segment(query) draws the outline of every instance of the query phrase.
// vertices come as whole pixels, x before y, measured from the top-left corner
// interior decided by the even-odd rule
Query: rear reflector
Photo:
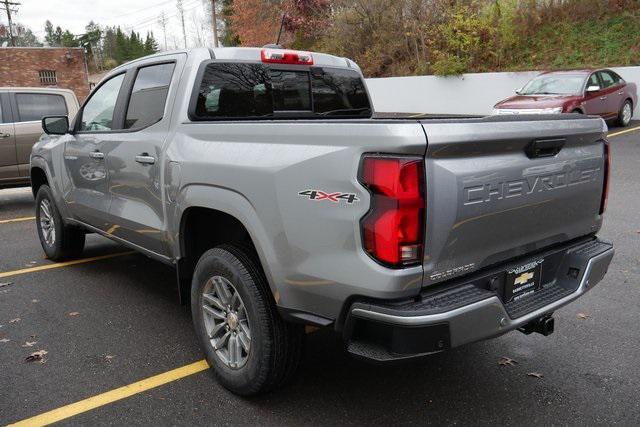
[[[610,145],[606,140],[604,143],[604,174],[603,191],[601,200],[600,211],[601,216],[605,211],[607,206],[609,189],[610,181],[611,157],[610,150]]]
[[[291,50],[273,49],[262,49],[261,54],[261,58],[262,62],[267,63],[292,64],[305,65],[313,65],[314,63],[313,57],[311,53],[307,52]]]
[[[425,207],[424,190],[424,163],[423,158],[369,155],[363,157],[360,174],[360,182],[368,188],[372,196],[370,211],[361,220],[364,247],[368,254],[382,264],[393,267],[403,267],[421,262],[424,242],[424,211]]]

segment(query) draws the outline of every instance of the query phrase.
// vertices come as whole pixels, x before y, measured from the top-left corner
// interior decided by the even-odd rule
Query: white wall
[[[514,91],[536,76],[540,72],[502,72],[498,73],[486,73],[466,74],[456,77],[419,76],[409,77],[373,78],[367,80],[367,85],[372,97],[375,110],[381,112],[411,112],[418,113],[483,115],[491,113],[494,104],[503,99],[514,95]],[[640,89],[640,67],[621,67],[612,69],[621,75],[625,80],[635,83]],[[636,106],[634,117],[640,117],[640,107]]]

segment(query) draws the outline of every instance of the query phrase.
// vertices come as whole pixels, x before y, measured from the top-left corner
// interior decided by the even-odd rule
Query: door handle
[[[148,153],[140,153],[142,154],[135,156],[135,161],[141,164],[147,164],[151,165],[155,163],[155,158],[151,156],[148,155]]]
[[[4,139],[7,138],[11,137],[11,135],[6,133],[2,133],[1,135],[0,133],[0,138]]]
[[[99,151],[94,151],[89,154],[90,157],[94,159],[104,159],[104,153],[103,153]]]

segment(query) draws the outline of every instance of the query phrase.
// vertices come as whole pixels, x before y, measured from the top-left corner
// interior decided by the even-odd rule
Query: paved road
[[[296,381],[285,390],[255,399],[236,398],[216,384],[209,372],[201,372],[62,421],[69,424],[321,424],[498,423],[521,424],[638,424],[640,417],[640,214],[640,131],[612,138],[614,169],[607,218],[600,236],[615,241],[617,253],[606,279],[582,299],[556,313],[556,333],[549,337],[525,336],[515,332],[491,341],[470,345],[431,357],[422,363],[380,367],[353,360],[343,353],[340,342],[330,330],[321,330],[307,336],[306,355]],[[14,283],[0,289],[0,425],[24,419],[202,359],[193,333],[187,309],[176,304],[172,269],[135,254],[81,264],[28,273],[3,279]],[[33,221],[2,223],[6,219],[32,216],[32,199],[28,191],[0,191],[0,272],[52,264],[42,257]],[[87,257],[125,250],[100,237],[90,236]],[[33,351],[46,349],[46,363],[25,363],[23,359]],[[497,365],[503,355],[518,362],[513,366]],[[531,372],[543,374],[541,379],[526,375]],[[38,341],[31,347],[22,347],[27,342]],[[589,315],[581,320],[578,313]]]

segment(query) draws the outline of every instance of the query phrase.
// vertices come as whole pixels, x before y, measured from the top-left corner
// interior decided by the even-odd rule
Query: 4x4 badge
[[[320,201],[325,200],[333,202],[338,203],[342,200],[346,200],[346,203],[351,204],[359,200],[355,193],[349,193],[333,192],[333,193],[317,190],[305,190],[298,193],[299,196],[305,197],[311,200],[316,201]]]

